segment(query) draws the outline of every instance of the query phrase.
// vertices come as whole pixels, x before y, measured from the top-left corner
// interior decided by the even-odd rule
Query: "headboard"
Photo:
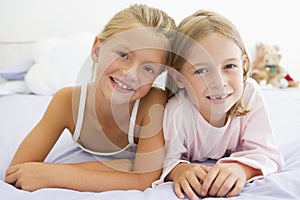
[[[9,42],[5,41],[6,42],[0,41],[0,68],[6,65],[8,65],[15,62],[20,60],[24,60],[28,59],[32,57],[31,53],[31,49],[34,42],[32,41],[13,42]]]

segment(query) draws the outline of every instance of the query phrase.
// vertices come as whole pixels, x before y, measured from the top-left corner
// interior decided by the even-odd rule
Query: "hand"
[[[174,188],[174,190],[179,199],[183,199],[184,197],[183,191],[190,199],[198,199],[197,194],[199,195],[200,194],[201,184],[202,180],[204,180],[210,168],[210,167],[203,165],[199,164],[195,164],[179,163],[174,169],[171,173],[173,174]]]
[[[251,168],[247,166],[237,162],[232,162],[234,163],[219,163],[213,166],[209,171],[203,182],[201,189],[199,193],[202,197],[203,196],[229,197],[236,196],[241,192],[244,187],[245,183],[247,179],[247,171]]]
[[[99,188],[91,179],[90,177],[94,178],[96,174],[100,174],[97,172],[119,172],[117,171],[132,172],[132,164],[130,160],[124,159],[120,159],[118,160],[112,160],[101,162],[96,161],[88,162],[75,163],[65,164],[45,163],[41,162],[29,162],[9,167],[6,172],[6,176],[5,181],[10,184],[14,185],[15,187],[23,190],[31,192],[43,188],[49,188],[53,187],[70,189],[79,190],[84,190],[83,188],[89,190],[100,191]],[[94,187],[97,186],[97,190],[91,189],[86,185],[90,184]]]
[[[26,163],[9,167],[6,172],[6,176],[5,181],[10,184],[11,184],[20,189],[32,192],[33,191],[43,188],[50,187],[55,187],[54,183],[55,177],[59,178],[59,174],[58,173],[61,165],[55,164],[51,164],[40,162],[29,162],[27,163]]]

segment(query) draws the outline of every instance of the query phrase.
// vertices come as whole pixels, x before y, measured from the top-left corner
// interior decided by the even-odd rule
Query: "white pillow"
[[[36,94],[47,95],[51,95],[63,87],[70,85],[74,85],[79,71],[84,62],[90,55],[91,50],[95,36],[94,34],[87,32],[79,32],[64,39],[62,38],[47,38],[36,42],[33,46],[33,56],[35,63],[29,70],[24,79],[27,85],[28,89],[32,92]]]

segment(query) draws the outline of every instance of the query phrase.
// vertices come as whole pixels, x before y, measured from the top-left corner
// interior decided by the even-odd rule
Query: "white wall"
[[[269,44],[276,44],[280,46],[282,55],[281,65],[288,70],[293,77],[300,80],[300,57],[298,54],[300,51],[300,41],[299,43],[300,30],[298,27],[300,16],[298,2],[293,0],[233,0],[181,0],[177,1],[163,0],[112,0],[110,1],[96,0],[0,0],[0,42],[29,41],[35,41],[39,39],[51,36],[64,37],[78,31],[89,31],[95,34],[101,31],[106,22],[118,11],[133,3],[143,3],[163,9],[171,15],[175,19],[177,23],[186,16],[191,14],[197,9],[210,9],[218,12],[224,15],[234,22],[240,31],[251,56],[253,56],[255,46],[257,42],[263,42]]]

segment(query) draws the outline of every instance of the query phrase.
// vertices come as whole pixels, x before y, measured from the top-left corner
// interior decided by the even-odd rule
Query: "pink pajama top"
[[[159,181],[154,182],[153,186],[163,182],[165,178],[176,165],[181,162],[204,162],[211,159],[219,161],[216,162],[224,162],[237,161],[247,165],[261,170],[264,176],[277,171],[283,166],[283,158],[281,153],[276,145],[268,114],[262,94],[259,86],[253,79],[249,79],[246,84],[243,99],[245,107],[251,111],[245,115],[228,119],[226,124],[222,127],[218,128],[211,125],[203,118],[194,105],[187,96],[184,90],[179,92],[176,96],[170,99],[166,106],[164,117],[164,133],[166,149],[166,154],[163,173]]]

